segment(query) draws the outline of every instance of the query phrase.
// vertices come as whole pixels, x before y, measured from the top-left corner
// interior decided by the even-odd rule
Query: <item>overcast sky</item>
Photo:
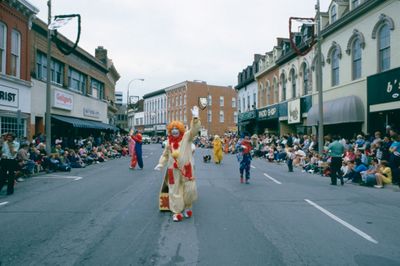
[[[186,80],[203,80],[213,85],[232,86],[237,85],[237,74],[253,62],[254,53],[264,54],[272,49],[276,42],[277,37],[288,37],[288,22],[290,16],[301,17],[314,17],[316,0],[165,0],[52,0],[52,15],[71,14],[80,14],[82,18],[82,30],[79,46],[93,55],[96,47],[101,46],[107,49],[109,58],[113,60],[115,66],[121,77],[117,83],[116,90],[126,92],[129,81],[136,78],[144,78],[145,82],[133,81],[130,86],[130,94],[142,96],[146,93],[167,87]],[[40,10],[38,17],[47,23],[47,0],[28,0]],[[75,20],[59,31],[73,41],[76,39],[77,25]],[[320,0],[322,12],[326,12],[331,0]]]

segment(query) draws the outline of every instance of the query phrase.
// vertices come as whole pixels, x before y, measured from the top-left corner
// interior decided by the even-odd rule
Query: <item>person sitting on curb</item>
[[[376,188],[383,188],[383,185],[391,184],[392,182],[392,172],[390,167],[389,166],[387,161],[383,160],[382,160],[380,164],[380,166],[376,174],[375,173],[376,181],[377,185],[373,186]]]

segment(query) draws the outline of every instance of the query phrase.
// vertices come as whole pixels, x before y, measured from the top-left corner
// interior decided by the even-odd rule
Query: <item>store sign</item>
[[[83,108],[83,115],[87,117],[98,118],[100,117],[100,112],[98,111],[87,108]]]
[[[300,123],[301,117],[300,99],[295,99],[297,100],[289,101],[288,102],[288,124]]]
[[[273,107],[269,107],[262,109],[261,108],[258,112],[258,120],[262,120],[277,119],[278,117],[278,110],[277,106],[271,106]]]
[[[155,125],[155,130],[157,131],[161,131],[166,130],[166,125]]]
[[[368,99],[369,105],[385,103],[400,101],[400,67],[395,69],[391,70],[368,77],[367,80]]]
[[[13,88],[0,85],[0,105],[13,107],[18,108],[18,90]]]
[[[240,121],[252,120],[250,119],[255,119],[257,115],[256,110],[252,110],[254,111],[243,112],[245,113],[240,113],[238,118],[240,123]]]
[[[55,89],[54,100],[54,107],[66,110],[70,110],[70,112],[73,108],[73,95],[68,93],[63,92],[56,90]]]

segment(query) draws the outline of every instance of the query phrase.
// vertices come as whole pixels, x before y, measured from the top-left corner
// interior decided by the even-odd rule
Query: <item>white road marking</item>
[[[360,230],[343,220],[336,216],[330,212],[321,207],[315,203],[307,199],[305,199],[305,201],[319,210],[334,220],[338,222],[354,232],[362,237],[367,240],[375,244],[378,244],[378,241],[377,241],[367,234]]]
[[[274,182],[278,184],[282,184],[282,183],[272,177],[265,173],[264,174],[265,176]]]
[[[256,167],[252,165],[251,164],[251,168],[256,169]]]
[[[41,176],[34,177],[36,178],[40,178],[44,179],[48,178],[53,179],[74,179],[74,181],[81,180],[82,178],[83,177],[76,176],[72,176],[56,175],[45,175]]]
[[[8,204],[7,200],[6,202],[0,202],[0,206],[2,206]]]

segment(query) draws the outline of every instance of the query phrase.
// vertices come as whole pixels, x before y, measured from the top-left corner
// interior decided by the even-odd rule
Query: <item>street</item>
[[[293,173],[288,173],[286,164],[269,163],[260,159],[253,159],[250,184],[240,184],[237,161],[235,155],[225,155],[221,165],[202,163],[202,155],[212,154],[212,150],[197,149],[195,165],[199,197],[193,208],[194,216],[179,223],[173,222],[169,212],[158,212],[158,197],[163,173],[153,170],[162,152],[160,144],[143,145],[144,170],[129,170],[129,157],[114,160],[65,173],[56,173],[35,176],[17,185],[13,196],[5,196],[4,189],[0,195],[0,265],[327,265],[400,265],[399,189],[394,186],[378,189],[350,184],[331,186],[329,178],[315,174],[303,173],[297,167]]]

